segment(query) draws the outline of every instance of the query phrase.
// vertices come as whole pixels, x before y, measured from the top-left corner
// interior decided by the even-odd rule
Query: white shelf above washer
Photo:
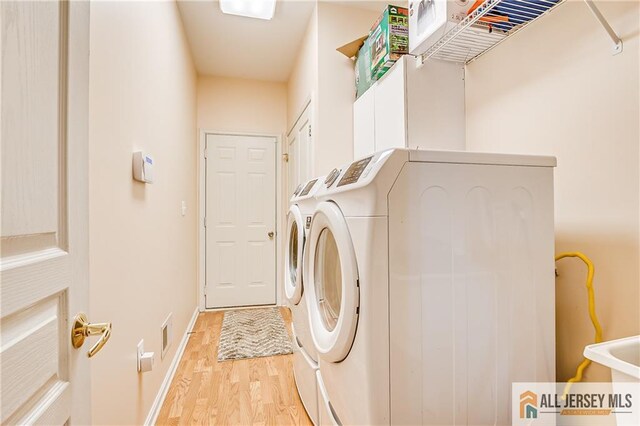
[[[486,0],[462,21],[448,32],[418,58],[423,63],[430,58],[467,64],[490,50],[509,37],[536,20],[544,16],[566,0]],[[601,25],[613,43],[612,54],[616,55],[623,51],[623,42],[609,24],[592,0],[583,0]]]
[[[507,38],[562,4],[566,0],[486,0],[457,25],[449,31],[420,57],[423,63],[429,58],[462,63],[469,63],[499,44]]]

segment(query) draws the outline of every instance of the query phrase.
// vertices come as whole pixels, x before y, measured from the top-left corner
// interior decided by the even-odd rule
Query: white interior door
[[[312,172],[312,116],[311,105],[309,103],[294,125],[288,136],[288,153],[289,157],[288,170],[288,191],[287,198],[290,198],[297,186],[308,181],[313,177]]]
[[[78,312],[88,312],[88,142],[89,2],[0,2],[1,40],[1,208],[0,365],[2,377],[0,419],[1,424],[90,424],[90,383],[87,351],[72,349],[70,334],[72,319]]]
[[[207,134],[206,139],[206,269],[205,307],[210,308],[276,304],[276,242],[275,238],[276,224],[276,185],[275,164],[276,138],[272,137]]]

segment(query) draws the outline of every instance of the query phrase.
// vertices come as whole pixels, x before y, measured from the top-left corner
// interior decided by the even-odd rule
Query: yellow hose
[[[595,343],[599,343],[602,342],[602,330],[595,311],[595,300],[593,287],[594,267],[590,259],[582,253],[578,252],[568,252],[559,254],[555,258],[556,261],[569,257],[576,257],[582,260],[587,265],[588,269],[587,280],[586,284],[588,295],[588,306],[590,318],[595,330]],[[570,389],[572,383],[581,381],[582,379],[583,371],[591,364],[591,360],[584,358],[577,368],[575,376],[568,380],[563,393],[562,399],[564,400]]]

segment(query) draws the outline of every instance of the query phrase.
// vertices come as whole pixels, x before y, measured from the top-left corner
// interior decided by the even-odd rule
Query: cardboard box
[[[366,38],[363,43],[356,58],[355,71],[356,99],[368,90],[375,81],[373,78],[371,70],[371,52],[369,42],[369,38]]]
[[[386,73],[391,66],[403,55],[408,53],[409,47],[409,16],[408,9],[396,6],[388,5],[385,10],[371,29],[369,36],[369,41],[371,53],[371,71],[373,79],[376,80]]]
[[[408,52],[408,36],[409,32],[408,25],[408,9],[400,7],[389,5],[374,24],[369,34],[348,43],[336,49],[336,50],[355,61],[355,77],[356,99],[368,90],[379,78],[383,76],[400,57]]]
[[[368,40],[368,35],[365,35],[336,49],[339,52],[349,58],[354,60],[355,64],[355,83],[356,99],[368,90],[375,81],[371,73],[371,57],[370,46]]]

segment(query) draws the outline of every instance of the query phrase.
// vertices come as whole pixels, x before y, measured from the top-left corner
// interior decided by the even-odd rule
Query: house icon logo
[[[537,394],[531,391],[524,391],[520,396],[520,408],[519,413],[521,419],[536,419],[538,415],[538,399]]]

